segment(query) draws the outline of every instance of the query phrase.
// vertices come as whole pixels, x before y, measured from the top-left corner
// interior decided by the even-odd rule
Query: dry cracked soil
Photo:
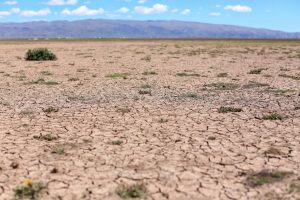
[[[20,199],[73,200],[89,199],[96,200],[145,199],[156,200],[194,200],[235,199],[240,200],[255,199],[300,199],[300,41],[237,41],[173,40],[125,41],[4,41],[0,43],[0,200]],[[57,55],[57,61],[25,61],[24,56],[27,50],[39,47],[46,47]]]

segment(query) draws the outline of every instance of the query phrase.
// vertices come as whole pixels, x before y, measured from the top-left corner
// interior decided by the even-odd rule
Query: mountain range
[[[300,39],[300,33],[291,33],[266,29],[245,27],[229,25],[213,24],[194,22],[180,21],[170,20],[172,21],[160,20],[150,21],[122,20],[92,19],[87,20],[69,21],[39,21],[19,23],[0,23],[0,38],[3,39],[30,38],[226,38],[249,39]]]

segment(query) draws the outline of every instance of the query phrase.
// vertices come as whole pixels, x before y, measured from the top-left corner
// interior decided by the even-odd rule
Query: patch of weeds
[[[46,81],[45,79],[41,78],[34,81],[31,81],[30,84],[34,84],[45,85],[57,85],[60,83],[53,81]]]
[[[284,115],[283,117],[282,115],[275,112],[267,115],[263,115],[262,119],[265,120],[283,120],[284,119]]]
[[[150,89],[151,87],[152,86],[148,84],[144,84],[140,86],[140,88],[145,89]]]
[[[132,110],[128,108],[119,108],[118,110],[117,108],[117,112],[122,113],[123,114],[128,113]]]
[[[168,119],[162,118],[159,120],[159,123],[167,123],[168,121]]]
[[[43,183],[41,182],[36,182],[30,179],[25,179],[22,184],[16,186],[16,187],[14,190],[14,200],[19,200],[24,199],[35,200],[39,199],[40,195],[40,193],[45,187]]]
[[[221,106],[218,111],[219,113],[223,113],[238,112],[242,112],[242,109],[241,108],[229,107],[225,107]]]
[[[42,110],[46,113],[52,113],[57,112],[60,110],[57,108],[53,107],[49,107],[45,109]]]
[[[216,77],[227,77],[228,75],[228,73],[220,73],[216,75],[218,76]]]
[[[290,183],[288,192],[291,193],[300,193],[300,181],[292,181],[294,182]]]
[[[117,195],[123,199],[138,198],[144,198],[146,195],[146,188],[141,184],[136,184],[138,185],[127,186],[123,186],[119,187],[116,191]]]
[[[56,55],[48,50],[47,48],[39,48],[35,49],[32,49],[28,50],[25,56],[25,59],[28,61],[40,61],[55,60],[57,59]]]
[[[137,92],[142,95],[148,95],[146,94],[151,95],[151,90],[149,89],[141,89]]]
[[[115,145],[120,145],[124,142],[121,140],[113,140],[115,141],[111,141],[110,144]]]
[[[158,73],[154,71],[146,71],[141,74],[143,75],[157,75]]]
[[[69,96],[66,98],[70,101],[83,101],[87,99],[83,96]]]
[[[212,88],[216,90],[234,90],[238,88],[239,86],[238,84],[232,83],[210,83],[212,84],[207,84],[203,86],[206,87]]]
[[[69,78],[68,81],[79,81],[79,78]]]
[[[23,115],[32,115],[35,113],[33,111],[29,110],[23,110],[25,111],[21,111],[20,114]]]
[[[247,178],[246,180],[249,186],[250,185],[252,187],[262,186],[263,185],[272,183],[276,182],[281,181],[286,177],[292,174],[291,172],[279,171],[273,171],[263,170],[263,171],[256,173],[250,174]]]
[[[79,68],[81,69],[77,69],[77,72],[81,73],[87,71],[87,69],[83,68]]]
[[[280,68],[280,71],[291,71],[287,68]]]
[[[200,74],[194,73],[180,72],[181,73],[177,73],[176,76],[183,77],[200,77]]]
[[[112,79],[120,78],[127,79],[127,77],[131,74],[127,73],[113,73],[105,76],[108,78],[114,78]]]
[[[243,88],[248,89],[260,87],[269,87],[270,85],[266,83],[261,83],[253,81],[250,81],[249,83],[243,86]]]
[[[25,79],[28,78],[24,75],[20,75],[19,77],[18,75],[18,80],[21,81],[27,80]]]
[[[295,94],[296,92],[296,90],[288,89],[276,89],[274,90],[268,90],[266,91],[276,94],[274,95],[283,96],[290,96]]]
[[[185,93],[185,97],[192,98],[197,98],[198,96],[198,94],[197,93],[189,92],[186,94]]]
[[[41,71],[40,74],[45,76],[49,76],[54,74],[48,71]]]
[[[151,61],[151,57],[152,56],[148,55],[140,59],[145,61],[147,62],[150,62]]]
[[[51,153],[54,154],[62,155],[66,152],[65,151],[64,147],[60,145],[55,145],[57,146],[53,146],[51,150]]]
[[[295,80],[300,80],[300,75],[299,74],[295,76],[296,75],[294,75],[280,74],[279,77],[289,78]]]
[[[257,69],[254,69],[247,73],[250,74],[261,74],[262,71],[267,69],[261,68]]]
[[[59,139],[57,137],[53,135],[48,133],[49,134],[44,134],[46,135],[41,134],[38,136],[33,136],[34,139],[41,140],[49,141],[53,141]]]

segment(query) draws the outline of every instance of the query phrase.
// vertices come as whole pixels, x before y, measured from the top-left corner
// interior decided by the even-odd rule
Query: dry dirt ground
[[[0,49],[0,200],[18,199],[18,188],[31,190],[36,193],[36,198],[46,200],[79,200],[83,199],[102,200],[116,200],[133,197],[137,199],[163,200],[260,199],[300,199],[300,42],[244,41],[159,41],[103,41],[1,42]],[[27,50],[35,47],[46,47],[57,55],[58,61],[33,62],[23,60]],[[33,184],[41,183],[42,187],[33,189]]]

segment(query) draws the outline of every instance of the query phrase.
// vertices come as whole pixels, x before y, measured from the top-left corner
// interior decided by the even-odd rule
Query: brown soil
[[[39,196],[43,200],[71,200],[88,199],[117,200],[122,198],[118,195],[118,188],[126,187],[136,189],[129,194],[122,192],[123,196],[142,194],[140,198],[157,200],[262,199],[300,199],[300,189],[293,186],[300,180],[300,109],[299,82],[300,72],[300,44],[296,42],[279,42],[275,43],[260,41],[253,42],[219,41],[159,41],[112,41],[94,42],[90,41],[56,42],[1,42],[0,48],[0,200],[9,200],[13,198],[15,188],[27,178],[45,185]],[[291,176],[252,188],[247,182],[248,176],[265,170],[290,172]],[[58,56],[58,60],[42,62],[25,61],[23,57],[27,50],[35,47],[47,47]],[[218,112],[223,107],[241,108],[241,112]],[[283,118],[270,120],[262,117],[276,112]],[[260,73],[249,74],[250,70],[263,69]],[[139,188],[134,185],[143,185],[143,191]]]

